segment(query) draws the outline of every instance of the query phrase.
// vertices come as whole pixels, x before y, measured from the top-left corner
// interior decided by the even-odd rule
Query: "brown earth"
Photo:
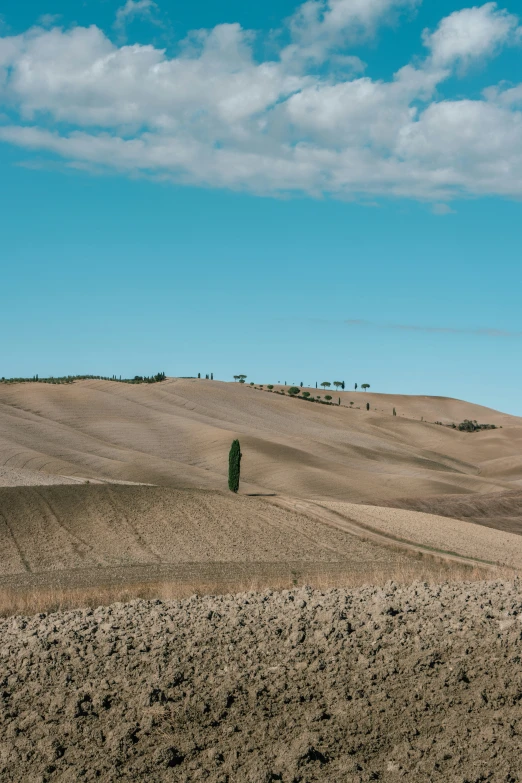
[[[281,496],[251,497],[209,490],[177,490],[165,487],[106,485],[73,485],[0,488],[0,588],[38,589],[137,584],[167,581],[198,585],[201,591],[217,585],[255,583],[269,585],[282,579],[299,581],[331,577],[336,585],[344,573],[347,585],[379,578],[397,578],[402,572],[419,577],[452,565],[481,567],[499,566],[522,571],[522,536],[480,527],[467,522],[410,511],[328,501],[314,502]]]
[[[478,524],[504,531],[522,535],[522,489],[500,493],[433,496],[421,498],[410,498],[396,499],[392,501],[376,501],[376,506],[387,506],[466,520]]]
[[[520,657],[522,638],[522,589],[520,580],[456,584],[455,577],[522,569],[522,420],[457,400],[341,393],[342,406],[320,406],[236,384],[171,379],[149,387],[90,380],[65,386],[0,384],[0,553],[0,614],[23,610],[34,615],[0,620],[0,780],[37,783],[132,780],[224,783],[418,781],[519,783],[522,744]],[[259,592],[168,602],[139,600],[94,608],[120,596],[173,596],[267,585],[384,583],[390,577],[396,582],[355,590]],[[233,437],[240,437],[243,454],[241,495],[226,492],[227,454]],[[467,434],[421,420],[459,422],[467,417],[502,429]],[[51,606],[92,606],[48,615],[34,613]]]
[[[245,577],[260,585],[291,578],[338,577],[344,572],[350,585],[357,578],[412,573],[412,556],[434,554],[468,563],[497,563],[519,569],[522,564],[522,537],[492,534],[479,527],[448,519],[453,505],[436,517],[436,506],[422,507],[428,497],[462,498],[461,504],[485,502],[489,526],[506,527],[506,500],[518,491],[522,420],[458,400],[341,392],[342,406],[317,405],[241,385],[199,380],[170,379],[151,386],[90,380],[62,386],[36,384],[0,385],[0,482],[10,486],[0,489],[0,586],[32,589],[173,581],[203,586],[245,583]],[[226,489],[227,454],[232,437],[240,436],[243,452],[241,496],[233,497]],[[444,421],[475,418],[503,429],[467,434],[425,422],[421,418]],[[383,506],[401,505],[403,496],[410,497],[405,506],[433,515],[393,512]],[[515,523],[522,515],[511,499],[511,532],[521,532]],[[375,503],[378,497],[380,510],[354,504]],[[361,410],[345,408],[353,398]],[[426,558],[417,574],[426,573]],[[373,410],[364,410],[367,399]]]
[[[13,618],[0,622],[0,779],[9,783],[28,781],[75,783],[79,781],[165,781],[223,783],[340,783],[361,783],[374,780],[459,783],[517,783],[521,781],[522,695],[522,585],[519,581],[430,586],[420,584],[319,592],[308,589],[201,598],[169,603],[136,601],[131,604],[27,618]]]
[[[288,573],[298,564],[312,569],[332,564],[336,573],[340,564],[347,570],[364,571],[372,567],[396,568],[408,561],[407,556],[360,539],[295,510],[270,503],[270,498],[236,496],[210,490],[174,490],[167,487],[83,486],[3,488],[0,492],[0,574],[2,584],[49,584],[49,574],[60,584],[86,584],[86,573],[93,584],[110,582],[108,575],[113,570],[115,579],[136,578],[136,567],[146,568],[155,580],[180,572],[198,574],[198,565],[206,565],[208,575],[214,565],[216,574],[257,578],[272,571],[277,564]]]
[[[522,479],[522,419],[453,399],[340,392],[341,407],[317,405],[233,383],[199,380],[172,379],[153,385],[133,385],[104,381],[82,381],[67,385],[32,384],[0,385],[0,467],[86,479],[121,480],[181,488],[226,489],[227,456],[232,438],[240,437],[244,456],[242,468],[243,492],[275,492],[304,498],[366,502],[432,495],[513,490]],[[426,421],[462,421],[465,417],[497,425],[503,429],[468,434],[431,424]],[[347,407],[352,399],[360,410]],[[373,410],[364,410],[368,400]],[[396,406],[397,418],[391,415]]]

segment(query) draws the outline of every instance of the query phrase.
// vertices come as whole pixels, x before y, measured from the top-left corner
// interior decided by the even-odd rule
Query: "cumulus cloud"
[[[505,10],[499,9],[496,2],[489,2],[482,6],[464,9],[453,13],[441,21],[437,29],[432,33],[425,31],[423,36],[425,45],[431,50],[433,61],[436,66],[446,67],[458,62],[465,66],[474,60],[493,55],[502,46],[517,39],[519,35],[518,18]]]
[[[126,0],[125,4],[117,10],[115,22],[115,26],[118,28],[124,28],[127,23],[137,16],[151,17],[152,13],[157,9],[157,4],[152,0]]]
[[[377,24],[390,19],[394,12],[415,8],[422,0],[307,0],[288,21],[295,44],[286,50],[285,55],[320,61],[334,48],[355,37],[360,37],[373,32]]]
[[[423,38],[430,52],[425,61],[406,62],[389,81],[360,75],[363,64],[345,47],[350,31],[371,31],[394,11],[415,8],[415,0],[308,0],[291,20],[292,47],[302,50],[302,58],[289,54],[288,47],[272,59],[257,61],[253,53],[255,34],[234,23],[193,32],[181,43],[177,57],[151,45],[116,45],[99,27],[34,28],[19,36],[0,37],[0,106],[10,118],[0,122],[0,141],[63,159],[70,166],[117,171],[261,193],[304,192],[314,195],[328,193],[341,198],[399,196],[428,200],[441,215],[454,197],[487,194],[522,196],[522,85],[490,85],[481,98],[441,100],[440,88],[453,69],[479,55],[491,54],[517,36],[518,20],[492,3],[454,13]],[[310,46],[318,57],[342,40],[344,48],[333,51],[326,68],[308,68]],[[120,19],[148,11],[154,4],[146,0],[129,0],[120,10]]]

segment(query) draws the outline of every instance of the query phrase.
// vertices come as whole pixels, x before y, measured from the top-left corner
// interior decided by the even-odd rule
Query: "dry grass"
[[[264,578],[237,581],[203,582],[181,582],[167,581],[76,588],[47,588],[24,590],[9,588],[0,588],[0,616],[30,615],[83,608],[94,608],[120,602],[124,603],[139,599],[152,600],[179,600],[195,595],[220,595],[260,591],[268,589],[281,590],[307,585],[322,590],[337,588],[355,588],[367,584],[382,585],[391,580],[400,584],[410,584],[417,581],[433,584],[452,582],[480,581],[495,578],[513,579],[513,572],[508,569],[488,569],[455,564],[428,564],[413,563],[399,568],[360,572],[329,574],[314,574],[291,571],[286,578]]]

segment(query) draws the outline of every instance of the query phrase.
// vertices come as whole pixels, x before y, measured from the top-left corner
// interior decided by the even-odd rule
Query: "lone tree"
[[[237,493],[239,488],[240,474],[240,464],[242,456],[240,448],[240,441],[237,439],[232,442],[229,454],[229,469],[228,484],[229,488],[232,492]]]
[[[370,384],[369,384],[366,383],[361,385],[361,388],[365,391],[370,388]]]
[[[247,375],[242,374],[238,376],[240,384],[241,383],[245,383],[245,379],[247,378]]]
[[[324,382],[322,382],[321,385],[325,389],[330,387],[331,385],[331,383],[326,381]]]
[[[341,387],[343,386],[343,382],[339,381],[334,381],[333,384],[336,388],[337,390]]]

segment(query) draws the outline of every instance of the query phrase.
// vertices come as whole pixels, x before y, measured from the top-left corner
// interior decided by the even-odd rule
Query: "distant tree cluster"
[[[457,428],[459,431],[470,432],[474,432],[482,430],[497,429],[496,425],[488,424],[480,424],[475,420],[468,420],[466,419],[458,425]]]
[[[41,378],[37,375],[30,377],[1,378],[0,383],[8,384],[25,383],[69,384],[79,380],[102,380],[133,384],[148,383],[156,383],[166,380],[166,374],[162,371],[153,376],[134,376],[134,378],[124,379],[115,375],[111,376],[81,375],[70,375],[66,376]]]
[[[475,420],[471,420],[465,419],[464,421],[457,425],[455,423],[445,424],[439,420],[434,423],[440,426],[444,426],[463,432],[475,432],[485,430],[490,430],[497,429],[497,425],[489,424],[480,424]]]

